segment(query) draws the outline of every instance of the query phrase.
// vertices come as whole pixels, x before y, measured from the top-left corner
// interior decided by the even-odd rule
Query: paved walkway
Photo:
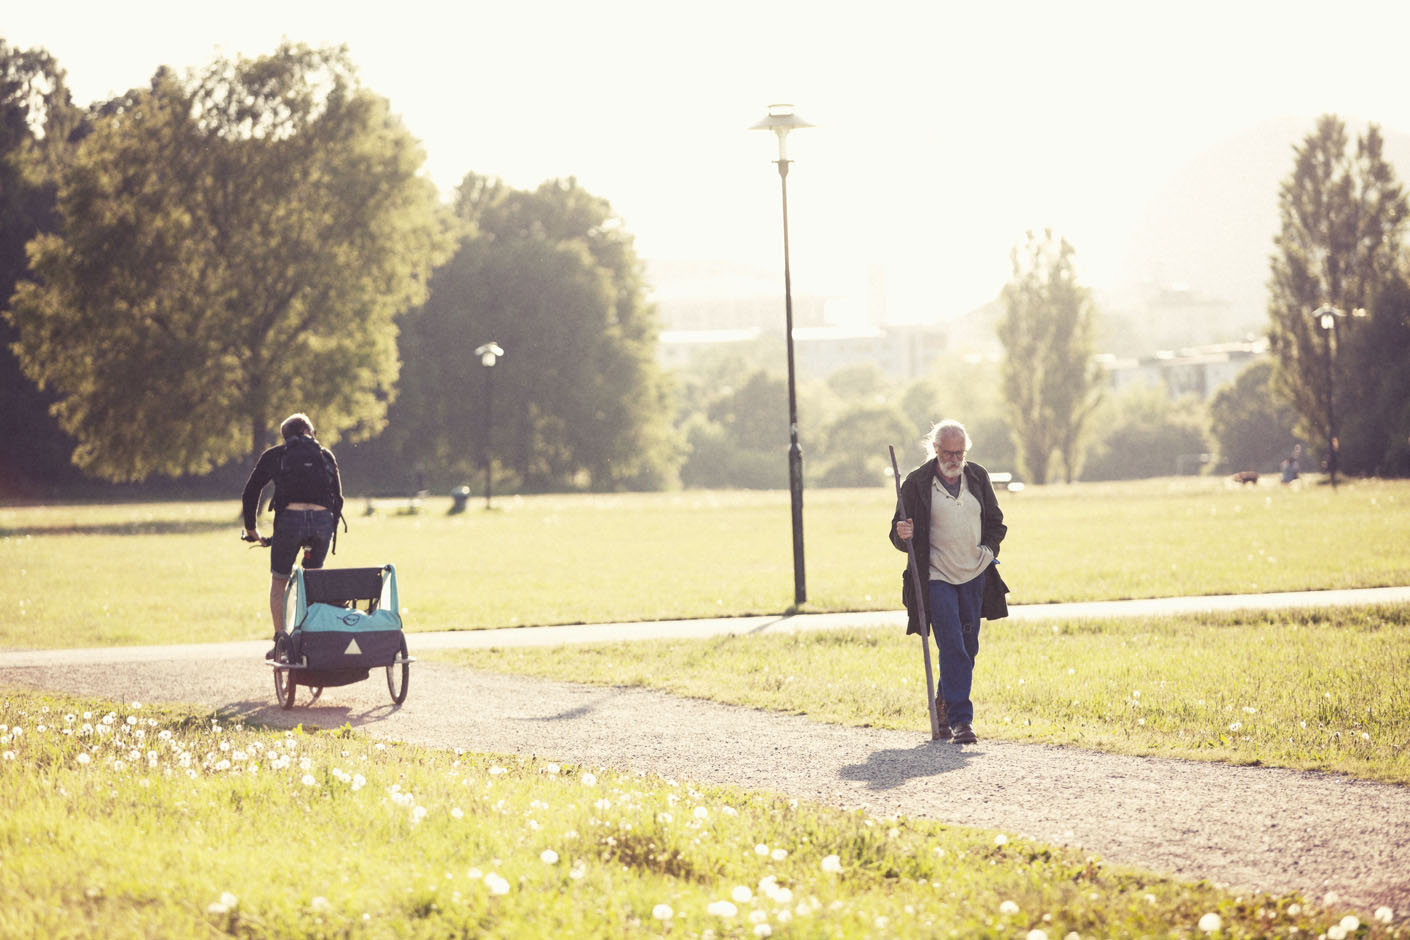
[[[732,634],[769,634],[855,627],[905,628],[905,611],[881,611],[758,616],[668,621],[655,621],[408,633],[412,653],[446,649],[541,646],[667,638],[702,638]],[[1010,609],[1011,620],[1045,620],[1158,615],[1251,609],[1410,603],[1410,586],[1240,595],[1197,596],[1056,604],[1013,605]],[[269,644],[268,639],[175,646],[141,646],[0,652],[0,667],[132,662],[211,660],[263,655]]]

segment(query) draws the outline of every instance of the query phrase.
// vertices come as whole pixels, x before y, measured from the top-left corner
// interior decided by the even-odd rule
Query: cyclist
[[[261,492],[269,482],[275,483],[271,507],[274,517],[271,545],[271,584],[269,602],[276,643],[284,631],[284,596],[298,549],[304,548],[303,568],[321,568],[334,538],[336,522],[341,515],[343,497],[337,465],[333,454],[315,440],[313,423],[306,414],[296,413],[283,420],[280,430],[284,443],[270,448],[260,456],[247,481],[242,496],[244,532],[242,536],[246,541],[264,541],[256,526],[256,512]],[[265,658],[275,656],[272,648]]]

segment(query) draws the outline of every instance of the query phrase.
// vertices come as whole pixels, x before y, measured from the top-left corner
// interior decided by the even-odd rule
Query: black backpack
[[[288,439],[280,461],[279,474],[276,480],[277,490],[285,502],[308,502],[332,507],[334,471],[320,445],[314,439],[301,435]]]

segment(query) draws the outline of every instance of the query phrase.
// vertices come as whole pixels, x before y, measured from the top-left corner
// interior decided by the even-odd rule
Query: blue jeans
[[[332,512],[325,510],[293,510],[286,509],[276,512],[271,543],[271,571],[273,575],[286,578],[290,576],[297,552],[302,547],[307,549],[302,566],[307,569],[321,568],[328,553],[334,530],[335,522]]]
[[[936,580],[929,581],[928,613],[939,656],[939,693],[946,705],[947,721],[951,726],[973,723],[973,705],[970,698],[974,662],[978,652],[984,578],[982,573],[971,581],[958,585]]]

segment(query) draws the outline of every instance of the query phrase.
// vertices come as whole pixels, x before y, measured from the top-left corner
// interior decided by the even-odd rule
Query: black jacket
[[[931,460],[911,472],[901,484],[900,501],[891,523],[889,537],[893,546],[902,551],[907,551],[907,543],[895,534],[895,523],[909,517],[913,523],[913,537],[911,541],[923,584],[929,568],[929,527],[933,479],[936,474],[936,460]],[[981,544],[989,547],[997,560],[1001,543],[1007,531],[987,470],[978,464],[968,462],[963,471],[967,486],[981,503]],[[986,620],[1000,619],[1008,616],[1006,596],[1008,589],[994,563],[986,570],[981,615]],[[908,633],[920,633],[919,606],[915,600],[912,578],[908,566],[903,571],[903,602],[909,614]]]
[[[242,494],[243,521],[246,529],[255,528],[259,497],[264,487],[272,481],[276,483],[270,506],[274,512],[287,508],[291,494],[281,493],[277,480],[280,466],[287,444],[279,444],[265,451],[258,460],[248,479]],[[344,503],[339,470],[332,452],[320,446],[332,474],[328,492],[319,502],[331,511],[336,521],[340,517]]]

